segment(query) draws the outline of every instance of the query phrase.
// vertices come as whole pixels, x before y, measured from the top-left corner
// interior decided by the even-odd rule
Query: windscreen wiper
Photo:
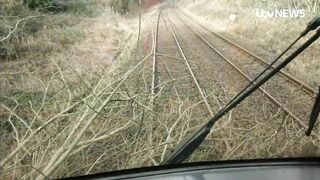
[[[300,36],[304,36],[309,32],[316,29],[316,28],[320,26],[320,16],[318,17],[316,17],[311,20],[307,25],[306,29],[300,34]]]
[[[313,129],[315,125],[315,123],[318,117],[319,117],[320,109],[320,85],[319,87],[319,91],[314,103],[312,111],[310,115],[310,118],[309,125],[308,129],[306,133],[307,136],[310,136],[311,132]]]
[[[306,28],[294,42],[278,57],[273,61],[269,67],[265,70],[256,78],[245,88],[238,94],[222,109],[213,117],[205,124],[201,127],[197,129],[177,144],[172,153],[168,154],[165,159],[161,163],[161,165],[170,164],[178,164],[182,162],[190,156],[199,146],[210,132],[216,122],[227,113],[232,109],[238,105],[245,99],[249,96],[262,85],[276,74],[295,58],[315,41],[320,37],[320,28],[316,31],[317,32],[282,62],[267,73],[262,77],[261,76],[289,49],[303,36],[304,36],[309,32],[316,29],[320,26],[320,17],[312,19],[308,24]],[[261,77],[260,81],[256,81],[256,80]]]

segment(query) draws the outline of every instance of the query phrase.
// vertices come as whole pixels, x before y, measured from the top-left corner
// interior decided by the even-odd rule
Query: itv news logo
[[[256,16],[262,18],[270,18],[274,17],[279,18],[296,18],[300,17],[301,18],[305,16],[305,10],[303,9],[282,9],[272,10],[256,9]]]

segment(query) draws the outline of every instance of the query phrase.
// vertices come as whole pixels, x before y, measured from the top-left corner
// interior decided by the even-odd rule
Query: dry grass
[[[253,1],[241,0],[236,2],[228,1],[218,1],[201,0],[197,1],[181,1],[180,5],[188,11],[195,15],[197,19],[216,31],[221,33],[258,54],[268,60],[271,60],[283,50],[303,31],[307,23],[314,17],[318,15],[319,17],[320,2],[318,0],[314,1],[296,1],[292,0],[282,1]],[[320,84],[320,64],[317,58],[320,56],[320,42],[318,41],[301,55],[287,67],[287,70],[298,78],[314,87]],[[305,11],[305,17],[301,18],[260,18],[256,16],[256,9],[273,10],[283,8],[303,8]]]
[[[2,106],[5,126],[3,128],[8,130],[2,135],[8,137],[0,139],[3,145],[1,166],[3,178],[18,177],[25,179],[43,179],[42,174],[52,177],[62,177],[80,175],[127,167],[134,167],[146,161],[146,159],[138,160],[141,155],[145,155],[144,151],[145,147],[145,138],[137,140],[138,136],[142,136],[150,140],[152,136],[141,127],[148,123],[147,119],[155,114],[148,105],[149,90],[144,89],[144,81],[138,81],[148,56],[139,58],[127,53],[121,53],[112,70],[88,68],[80,71],[64,61],[63,66],[53,60],[53,71],[45,82],[39,79],[39,83],[43,86],[43,90],[38,93],[39,101],[33,102],[27,97],[23,99],[17,99],[13,96],[2,98],[6,101]],[[136,43],[128,43],[124,48],[126,52],[133,52]],[[133,35],[129,42],[137,39],[137,35]],[[23,108],[22,105],[28,102]],[[123,68],[116,68],[118,66]]]

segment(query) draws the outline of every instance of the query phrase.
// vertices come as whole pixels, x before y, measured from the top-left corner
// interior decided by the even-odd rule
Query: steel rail
[[[242,47],[233,41],[227,38],[222,35],[217,33],[201,24],[189,16],[184,12],[180,10],[184,16],[188,18],[188,20],[192,21],[193,23],[197,24],[202,28],[208,31],[217,37],[218,37],[226,42],[231,45],[237,48],[243,52],[254,58],[252,59],[257,62],[266,67],[270,66],[269,65],[269,63],[265,60],[259,57],[250,51]],[[310,95],[314,96],[316,94],[316,90],[304,83],[299,80],[286,72],[280,71],[279,73],[283,78],[287,78],[290,82],[297,86],[300,86],[302,89],[304,91]],[[273,66],[270,68],[274,68]]]
[[[173,25],[172,21],[171,21],[168,16],[168,20],[169,28],[173,36],[180,53],[183,58],[191,76],[194,82],[201,97],[210,115],[211,116],[215,115],[214,114],[211,108],[209,102],[208,104],[207,98],[204,93],[201,87],[200,86],[198,81],[194,74],[190,65],[181,46],[176,34],[173,29]]]
[[[151,93],[153,99],[156,93],[156,86],[157,78],[156,80],[157,72],[157,57],[156,53],[158,52],[158,41],[159,27],[159,23],[162,9],[161,11],[161,8],[158,14],[157,23],[156,28],[154,34],[154,38],[153,42],[154,42],[153,50],[153,54],[152,69],[152,76]]]
[[[178,18],[184,25],[202,41],[211,49],[215,52],[232,67],[242,76],[249,82],[250,82],[253,80],[247,75],[226,57],[211,44],[202,36],[191,28],[190,26],[185,23],[182,19]],[[264,89],[260,87],[258,90],[269,100],[275,105],[282,109],[284,112],[294,119],[302,126],[305,128],[309,128],[308,127],[303,121],[287,108],[282,104],[275,98],[269,93]],[[318,135],[315,136],[319,137]]]

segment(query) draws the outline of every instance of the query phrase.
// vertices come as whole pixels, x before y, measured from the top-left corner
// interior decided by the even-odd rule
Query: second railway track
[[[276,105],[281,108],[289,115],[295,119],[305,128],[307,127],[307,119],[310,110],[312,106],[313,95],[313,91],[309,91],[310,88],[305,88],[305,86],[297,81],[292,82],[291,79],[296,79],[293,77],[289,79],[285,75],[281,74],[282,75],[274,78],[260,89],[265,96]],[[210,34],[206,33],[204,29],[201,30],[200,28],[197,29],[193,26],[189,24],[193,23],[186,19],[181,20],[179,16],[179,18],[185,27],[186,26],[196,36],[205,44],[209,46],[211,49],[217,53],[225,60],[245,78],[250,82],[257,74],[263,70],[264,66],[260,64],[255,64],[249,60],[245,59],[246,62],[241,62],[243,57],[238,54],[236,56],[232,56],[236,53],[229,53],[226,57],[226,49],[230,50],[230,46],[225,46],[225,43],[218,42],[212,40],[217,40],[212,38],[208,38]],[[250,56],[256,59],[256,56]]]
[[[179,11],[182,15],[188,18],[188,21],[197,25],[211,34],[217,37],[225,42],[224,44],[228,46],[228,48],[235,49],[239,51],[241,53],[246,56],[248,56],[254,61],[255,61],[265,67],[269,67],[269,63],[265,60],[260,57],[259,57],[250,51],[243,47],[242,47],[231,40],[216,32],[208,28],[194,20],[185,13],[183,11]],[[298,87],[302,89],[301,90],[311,95],[315,95],[316,93],[315,89],[314,89],[305,83],[301,81],[289,74],[283,71],[280,71],[279,74],[285,78],[293,84],[294,84]],[[272,67],[269,69],[273,69],[273,65]]]

